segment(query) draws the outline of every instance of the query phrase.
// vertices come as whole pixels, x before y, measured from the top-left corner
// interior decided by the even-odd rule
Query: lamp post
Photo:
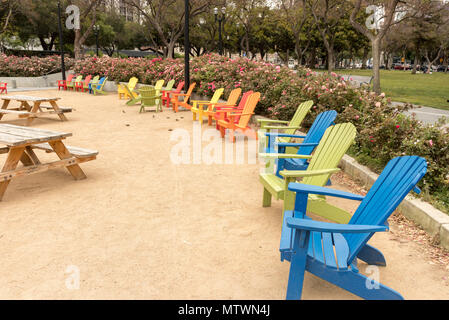
[[[98,38],[99,34],[100,26],[98,25],[94,25],[93,28],[96,38],[96,56],[99,56],[99,36]]]
[[[190,77],[189,73],[190,69],[189,62],[190,47],[189,34],[189,0],[184,0],[185,4],[185,16],[184,37],[184,46],[185,64],[184,77],[185,85],[186,91],[190,85]]]
[[[66,80],[65,70],[64,53],[63,35],[61,19],[61,5],[60,0],[58,0],[58,21],[59,37],[60,47],[61,61],[61,65],[62,79],[65,80]]]
[[[224,7],[221,8],[221,15],[219,15],[219,11],[217,7],[214,8],[215,22],[219,21],[218,22],[219,26],[219,54],[222,55],[223,55],[222,33],[222,24],[224,24],[225,14],[226,8]]]

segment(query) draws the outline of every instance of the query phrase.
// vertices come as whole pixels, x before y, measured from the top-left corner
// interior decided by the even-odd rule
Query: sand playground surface
[[[279,240],[281,228],[282,202],[274,200],[271,208],[262,208],[262,188],[258,176],[262,164],[174,164],[170,159],[170,150],[177,143],[169,140],[173,130],[179,128],[191,133],[193,129],[190,112],[174,113],[164,107],[164,112],[138,114],[139,106],[129,107],[114,94],[97,96],[81,93],[47,90],[20,93],[26,95],[62,97],[58,105],[74,107],[75,111],[67,114],[69,122],[61,122],[57,116],[36,119],[31,127],[73,133],[63,142],[67,145],[99,150],[97,159],[80,165],[88,177],[78,182],[63,168],[13,179],[0,203],[0,299],[284,299],[290,264],[279,260]],[[426,252],[427,245],[400,237],[401,226],[392,221],[391,232],[376,234],[370,242],[384,253],[388,266],[379,268],[381,282],[399,292],[407,299],[449,299],[449,270],[446,266],[432,262]],[[354,295],[306,272],[303,293],[303,299],[360,299]],[[334,188],[354,192],[343,173],[339,173],[334,180]],[[359,202],[334,198],[329,201],[353,212]],[[20,126],[26,122],[7,114],[2,121]],[[366,275],[366,264],[359,262],[360,271]],[[40,152],[42,158],[57,156]],[[74,283],[79,273],[79,289]]]

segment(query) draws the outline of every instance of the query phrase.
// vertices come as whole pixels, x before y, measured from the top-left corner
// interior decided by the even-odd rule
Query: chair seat
[[[287,170],[306,170],[308,166],[307,159],[295,159],[291,158],[293,159],[286,159],[284,165],[284,169]]]
[[[272,195],[276,200],[283,199],[284,191],[284,180],[280,178],[273,174],[261,173],[259,176],[260,180],[262,184]]]
[[[338,233],[333,234],[324,232],[311,232],[311,236],[309,242],[308,255],[308,259],[311,259],[315,262],[319,262],[327,267],[341,270],[348,269],[349,247],[346,240],[342,234]],[[283,259],[290,260],[291,253],[290,248],[291,239],[294,233],[286,224],[286,219],[293,216],[293,211],[285,211],[281,237],[281,244],[280,248],[281,254],[281,260]],[[309,217],[305,217],[306,219],[310,219]]]

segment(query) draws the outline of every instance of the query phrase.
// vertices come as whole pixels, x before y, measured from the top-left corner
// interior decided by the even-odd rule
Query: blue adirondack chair
[[[299,147],[297,154],[300,155],[310,155],[319,143],[325,132],[328,127],[334,124],[334,121],[337,116],[337,111],[331,110],[319,114],[310,128],[307,135],[293,135],[277,133],[265,133],[269,137],[268,142],[267,153],[275,153],[284,154],[287,147]],[[279,158],[275,160],[276,168],[276,174],[278,177],[283,179],[279,172],[285,169],[288,170],[306,170],[308,166],[308,159],[293,159]],[[276,137],[292,137],[305,139],[300,143],[292,143],[276,142]]]
[[[319,277],[365,299],[403,299],[399,293],[371,279],[367,280],[373,287],[366,287],[367,277],[359,273],[357,267],[357,257],[369,264],[386,265],[382,252],[366,244],[374,233],[388,230],[387,219],[410,191],[414,188],[427,171],[427,164],[425,159],[417,156],[402,156],[390,161],[365,197],[329,188],[295,183],[289,183],[289,189],[296,192],[295,210],[291,211],[285,211],[280,248],[282,260],[286,259],[291,262],[286,299],[301,299],[304,274],[306,270]],[[314,221],[305,215],[305,210],[309,194],[314,194],[337,197],[362,201],[348,224],[338,224]]]

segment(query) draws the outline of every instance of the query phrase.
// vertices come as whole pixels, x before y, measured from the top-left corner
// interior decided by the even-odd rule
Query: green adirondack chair
[[[132,91],[126,86],[123,87],[125,91],[126,93],[127,91],[129,99],[126,103],[126,105],[131,106],[136,104],[141,101],[141,95],[136,93],[135,91],[139,91],[138,89],[133,91]],[[148,87],[150,86],[145,86]]]
[[[74,81],[73,79],[72,81],[67,83],[67,89],[69,90],[73,90],[74,92],[76,83],[81,82],[83,77],[81,76],[83,75],[80,75],[76,77]]]
[[[261,144],[258,149],[262,152],[271,152],[267,150],[268,145],[268,137],[265,136],[265,133],[269,133],[273,130],[280,130],[281,133],[293,135],[300,127],[305,117],[312,107],[314,102],[310,100],[304,102],[299,105],[295,113],[290,121],[275,120],[267,119],[258,119],[260,127],[259,132],[259,140]],[[280,142],[289,143],[292,139],[289,137],[279,137],[278,140]],[[286,149],[286,153],[296,153],[298,148],[289,147]]]
[[[288,183],[295,182],[297,178],[303,178],[301,183],[324,187],[332,174],[341,170],[337,167],[342,157],[354,141],[356,134],[356,129],[354,125],[350,123],[343,123],[328,128],[325,132],[320,142],[313,155],[284,154],[266,153],[259,156],[273,159],[277,158],[304,159],[310,159],[310,162],[306,170],[284,170],[280,171],[280,175],[285,178],[280,178],[274,173],[261,173],[259,176],[264,189],[263,196],[263,207],[270,207],[272,197],[284,200],[283,207],[283,211],[294,209],[295,197],[294,192],[288,190]],[[317,195],[311,195],[308,203],[307,210],[317,215],[338,223],[347,223],[351,217],[349,213],[326,202],[325,197]]]
[[[104,88],[104,86],[108,78],[109,77],[102,77],[99,82],[96,86],[92,86],[92,89],[95,96],[97,93],[104,94],[108,94],[103,90]]]
[[[161,111],[162,113],[162,107],[161,100],[162,94],[157,92],[159,91],[158,90],[149,86],[144,86],[139,89],[140,94],[141,98],[141,107],[139,111],[140,112],[145,112],[145,108],[148,107],[156,107],[155,111],[157,112]]]
[[[93,92],[93,88],[97,86],[100,78],[98,75],[94,77],[91,81],[88,86],[88,90],[91,95]]]

